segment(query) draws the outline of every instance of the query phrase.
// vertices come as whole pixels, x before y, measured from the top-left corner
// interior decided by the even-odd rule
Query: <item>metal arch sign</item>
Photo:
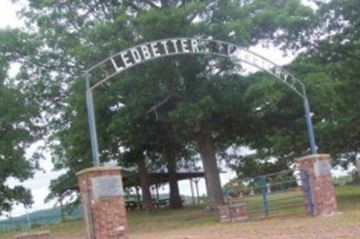
[[[116,75],[130,68],[148,61],[169,56],[189,54],[204,54],[215,55],[230,58],[233,62],[238,63],[244,62],[262,70],[266,71],[288,86],[300,96],[304,98],[304,84],[287,71],[269,60],[240,46],[227,42],[216,40],[212,40],[201,38],[170,38],[144,43],[121,51],[91,67],[87,72],[90,75],[91,79],[102,79],[90,87],[94,88]]]
[[[314,155],[316,152],[315,137],[314,137],[309,105],[304,84],[283,68],[271,61],[255,53],[235,44],[223,41],[203,38],[192,38],[181,37],[177,38],[162,39],[141,44],[135,46],[121,51],[111,56],[96,64],[87,70],[85,72],[87,87],[87,103],[92,152],[94,165],[99,165],[99,157],[95,121],[94,108],[93,103],[92,90],[118,74],[137,65],[156,59],[171,56],[191,54],[214,55],[229,58],[236,64],[246,63],[269,73],[286,85],[302,98],[303,98],[311,151]],[[90,79],[95,80],[92,84]]]

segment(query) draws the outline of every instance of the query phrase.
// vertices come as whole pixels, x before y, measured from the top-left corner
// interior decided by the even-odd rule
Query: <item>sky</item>
[[[11,3],[11,0],[0,0],[0,28],[11,27],[19,27],[23,26],[23,25],[22,21],[19,20],[17,16],[16,11],[20,9],[19,5],[17,6]]]
[[[14,179],[10,179],[6,182],[12,186],[20,184],[24,185],[26,188],[30,188],[34,199],[34,203],[30,209],[26,209],[20,205],[15,206],[13,211],[11,212],[12,216],[16,216],[24,214],[24,213],[52,207],[55,202],[45,203],[43,202],[49,192],[48,188],[51,180],[59,176],[63,172],[53,172],[53,166],[51,162],[49,153],[47,153],[45,159],[40,161],[40,166],[42,170],[36,172],[33,178],[24,182],[20,182]],[[12,4],[10,0],[0,0],[0,28],[11,27],[24,27],[23,23],[17,16],[16,11],[21,8],[21,6]],[[268,48],[265,48],[258,46],[251,49],[253,51],[275,62],[280,65],[288,64],[295,56],[284,56],[282,52],[272,47]],[[180,193],[183,195],[191,195],[189,181],[181,181],[179,183]],[[221,178],[222,184],[228,183],[229,179],[236,177],[234,172],[227,171],[221,174]],[[40,141],[31,146],[28,153],[35,151],[40,146],[46,146],[44,141]],[[199,183],[200,195],[205,194],[205,183],[203,179]],[[167,186],[162,191],[168,191]]]

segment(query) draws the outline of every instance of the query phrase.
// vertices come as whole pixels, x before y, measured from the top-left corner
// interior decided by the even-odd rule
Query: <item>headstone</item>
[[[270,194],[271,192],[271,184],[269,183],[265,186],[267,186],[267,193]]]
[[[255,196],[255,191],[253,187],[251,187],[250,190],[250,196]]]
[[[240,193],[239,198],[243,198],[244,196],[244,195],[243,191],[240,191]]]

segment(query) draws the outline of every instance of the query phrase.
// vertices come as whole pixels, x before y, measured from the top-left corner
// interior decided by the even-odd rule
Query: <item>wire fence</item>
[[[225,191],[228,201],[228,206],[242,204],[246,205],[246,214],[249,219],[254,219],[285,216],[302,214],[303,215],[312,215],[313,211],[313,208],[309,183],[309,178],[306,172],[301,172],[297,175],[292,172],[294,171],[281,171],[281,172],[263,175],[252,178],[237,179],[228,184]]]
[[[74,208],[70,211],[63,211],[59,208],[55,208],[43,211],[32,213],[27,214],[19,217],[10,218],[0,221],[0,239],[11,238],[17,234],[30,232],[41,231],[49,231],[53,234],[60,234],[63,232],[77,234],[81,234],[84,227],[83,219],[82,221],[83,216],[80,206]]]

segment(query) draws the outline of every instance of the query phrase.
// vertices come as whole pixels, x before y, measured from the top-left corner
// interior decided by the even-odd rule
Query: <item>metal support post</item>
[[[93,99],[92,92],[90,86],[89,74],[86,74],[86,99],[87,105],[88,119],[90,135],[91,145],[92,155],[93,165],[96,166],[100,166],[99,157],[99,156],[96,127],[95,121],[95,117]]]
[[[200,201],[199,188],[198,184],[199,182],[199,178],[195,178],[193,181],[195,184],[196,195],[197,199],[197,202],[199,205]]]
[[[32,225],[30,217],[27,208],[26,211],[26,218],[28,226],[29,233],[30,232],[32,232]]]
[[[311,179],[308,173],[304,170],[301,171],[301,172],[303,180],[303,188],[306,199],[307,213],[309,216],[313,216],[314,214],[314,204],[312,195],[311,180]]]
[[[266,217],[269,215],[269,210],[267,200],[267,191],[266,182],[264,177],[261,177],[260,180],[260,184],[262,196],[263,202],[262,200],[264,213]]]
[[[310,112],[310,108],[308,100],[305,91],[304,93],[304,102],[305,114],[307,126],[309,138],[310,144],[311,154],[317,154],[317,147],[315,142],[315,138],[313,128]]]
[[[194,194],[193,181],[191,177],[189,181],[190,182],[190,186],[192,199],[192,204],[195,204],[195,198]]]

